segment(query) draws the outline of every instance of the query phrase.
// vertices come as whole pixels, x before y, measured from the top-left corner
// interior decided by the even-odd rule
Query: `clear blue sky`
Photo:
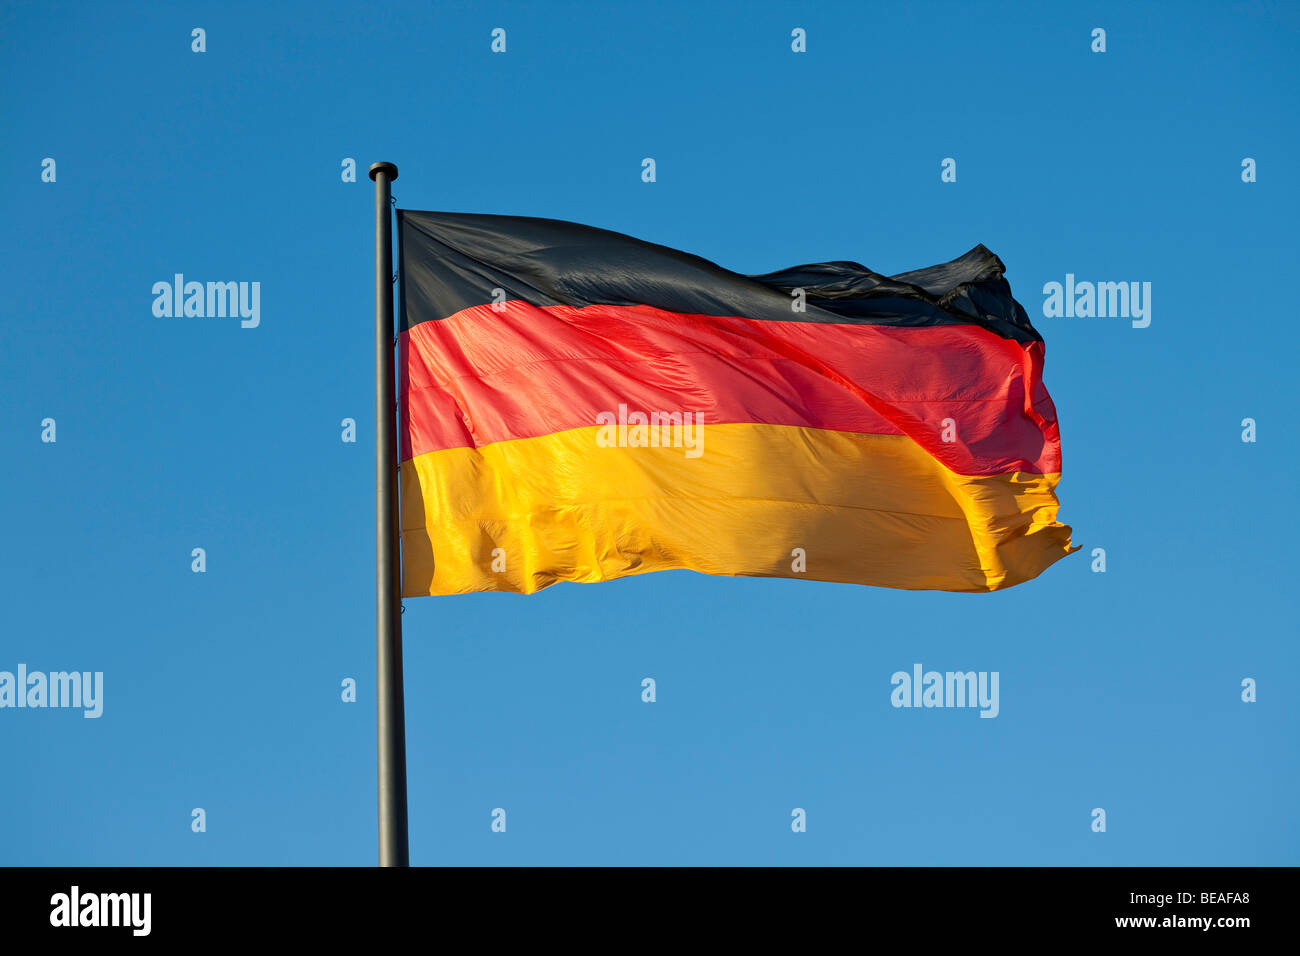
[[[900,592],[833,584],[660,573],[599,585],[559,585],[529,598],[496,594],[407,600],[404,614],[412,862],[428,864],[1300,864],[1295,558],[1297,449],[1296,368],[1297,9],[1289,4],[429,3],[6,4],[0,18],[4,322],[0,323],[1,669],[103,671],[104,716],[65,710],[0,710],[0,864],[373,864],[375,848],[372,322],[372,161],[398,162],[401,206],[574,219],[698,253],[743,273],[848,258],[887,274],[951,260],[981,241],[1004,259],[1012,287],[1047,340],[1046,383],[1059,409],[1065,462],[1061,514],[1084,549],[1023,586],[991,595]],[[920,662],[926,669],[999,671],[1001,714],[891,708],[891,674]],[[191,279],[260,281],[262,321],[154,317],[151,285],[180,271]],[[1150,327],[1114,318],[1043,318],[1043,285],[1065,278],[1153,283]],[[340,182],[343,158],[356,158],[360,182]],[[340,441],[342,418],[358,420],[358,443]],[[340,701],[343,678],[358,680],[359,702]],[[494,27],[507,30],[507,53],[489,51]],[[1092,28],[1107,30],[1107,52],[1090,52]],[[207,53],[191,53],[192,28],[206,29]],[[945,157],[957,159],[957,183],[939,181]],[[641,182],[642,158],[657,160],[657,183]],[[1092,808],[1107,810],[1107,833],[1091,832]],[[1258,182],[1242,183],[1242,158],[1257,160]],[[206,548],[207,573],[190,572],[194,547]],[[790,51],[793,28],[807,30],[807,53]],[[794,807],[807,810],[807,833],[790,831]],[[657,680],[657,702],[641,702],[642,678]],[[1242,443],[1244,417],[1258,421],[1258,442]],[[1107,573],[1089,570],[1095,547],[1106,548]],[[507,833],[490,832],[495,807],[507,810]],[[207,811],[207,833],[190,831],[194,807]],[[1258,702],[1240,700],[1245,677],[1258,681]],[[44,418],[56,419],[57,443],[40,441]],[[43,158],[56,159],[57,182],[41,182]]]

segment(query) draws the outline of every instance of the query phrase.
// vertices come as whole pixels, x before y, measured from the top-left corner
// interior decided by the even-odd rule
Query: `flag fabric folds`
[[[790,577],[911,589],[989,592],[1028,580],[1071,551],[1070,528],[1056,521],[1061,460],[1055,408],[1042,383],[1044,342],[1010,292],[1001,260],[982,245],[947,263],[886,278],[850,261],[811,264],[755,277],[737,274],[696,256],[600,229],[556,220],[397,210],[401,287],[398,352],[403,596],[494,590],[531,593],[559,581],[596,582],[654,570],[689,569],[711,574]]]

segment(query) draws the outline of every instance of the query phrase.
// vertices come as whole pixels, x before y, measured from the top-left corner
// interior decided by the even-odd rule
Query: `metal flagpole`
[[[409,866],[402,653],[400,561],[398,531],[396,436],[396,400],[394,378],[393,271],[392,266],[391,183],[399,176],[396,165],[382,161],[371,166],[368,174],[375,183],[376,249],[375,371],[376,375],[376,464],[378,801],[379,866]]]

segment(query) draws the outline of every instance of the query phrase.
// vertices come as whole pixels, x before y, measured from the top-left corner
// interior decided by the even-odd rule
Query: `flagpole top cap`
[[[386,173],[390,181],[398,179],[398,169],[395,164],[387,162],[376,162],[369,167],[369,176],[372,180],[376,180],[380,172]]]

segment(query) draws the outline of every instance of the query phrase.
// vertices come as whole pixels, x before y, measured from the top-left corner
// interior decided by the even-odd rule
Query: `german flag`
[[[592,227],[546,219],[397,210],[401,270],[399,376],[403,596],[493,591],[531,593],[559,581],[596,582],[657,570],[684,568],[710,574],[791,577],[909,589],[990,592],[1031,579],[1071,551],[1070,528],[1056,521],[1061,460],[1055,408],[1041,381],[1045,345],[1005,282],[1003,262],[981,245],[949,263],[885,278],[851,261],[819,263],[754,277],[738,274],[693,255]]]

